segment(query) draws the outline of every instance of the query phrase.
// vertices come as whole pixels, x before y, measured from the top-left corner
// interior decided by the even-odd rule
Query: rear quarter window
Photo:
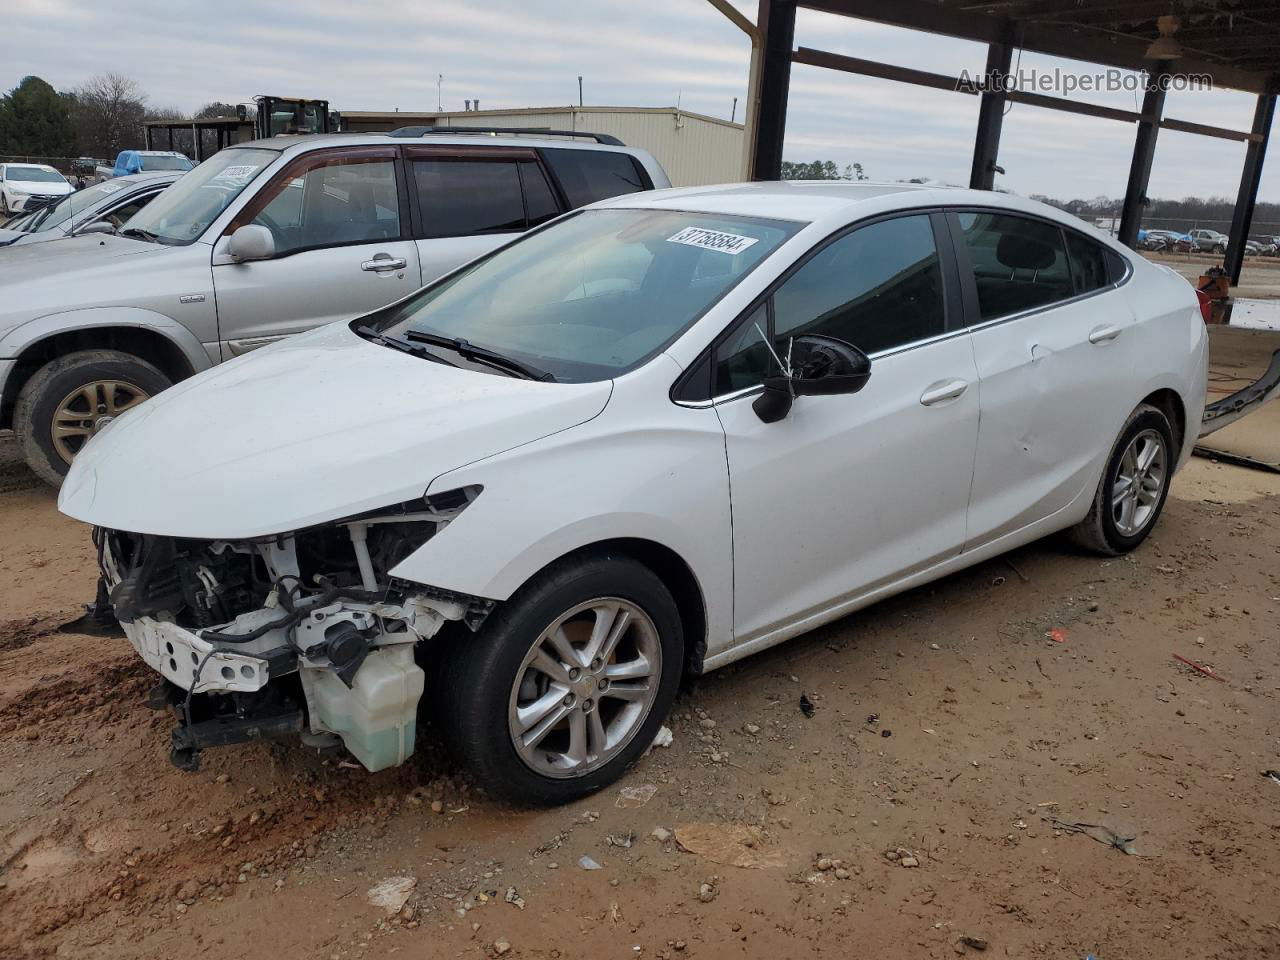
[[[571,209],[604,199],[649,189],[653,186],[634,158],[625,153],[554,148],[543,151],[544,159],[563,190]]]

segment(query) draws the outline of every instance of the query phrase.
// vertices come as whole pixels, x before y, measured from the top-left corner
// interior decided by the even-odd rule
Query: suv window
[[[423,228],[422,237],[430,238],[521,231],[525,229],[526,217],[518,165],[514,160],[431,158],[418,158],[411,161],[413,179],[418,196]]]
[[[1066,239],[1074,290],[1078,294],[1092,291],[1105,287],[1111,282],[1108,277],[1107,251],[1100,245],[1070,231],[1065,231]]]
[[[273,234],[277,255],[308,249],[399,238],[401,234],[394,161],[377,157],[366,158],[347,155],[325,158],[299,175],[277,183],[268,188],[270,196],[251,222],[265,227]]]
[[[985,321],[1017,313],[1070,298],[1075,292],[1067,262],[1062,229],[1046,222],[1007,214],[963,212],[958,215],[963,242],[967,248],[977,288],[981,319]]]
[[[651,186],[633,158],[625,153],[554,148],[543,150],[543,156],[564,192],[571,208],[575,208],[603,199],[645,190]]]
[[[531,160],[519,164],[521,184],[524,192],[528,227],[536,226],[558,215],[560,211],[558,202],[540,166]]]
[[[946,329],[942,273],[929,215],[910,215],[863,226],[825,246],[780,285],[771,297],[771,328],[766,322],[763,308],[752,313],[717,347],[713,375],[714,395],[756,385],[774,364],[759,331],[769,330],[779,356],[785,357],[789,337],[817,333],[844,340],[871,354],[939,335]]]

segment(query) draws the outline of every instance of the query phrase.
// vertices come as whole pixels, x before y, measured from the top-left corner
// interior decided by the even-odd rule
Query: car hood
[[[156,396],[110,425],[81,451],[62,487],[58,508],[76,519],[114,529],[201,539],[244,539],[284,533],[356,513],[421,497],[439,474],[587,421],[602,412],[612,391],[611,381],[581,384],[545,383],[446,366],[367,342],[340,323],[323,327],[213,368]]]
[[[26,233],[22,231],[0,228],[0,246],[6,246],[27,235]]]

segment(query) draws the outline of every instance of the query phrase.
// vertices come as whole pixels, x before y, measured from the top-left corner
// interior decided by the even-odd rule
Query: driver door
[[[420,286],[418,251],[410,236],[403,174],[397,147],[342,147],[304,154],[267,184],[233,221],[214,249],[213,275],[224,360],[279,338],[333,321],[353,318],[406,296]],[[240,226],[251,223],[271,230],[276,252],[270,259],[237,263],[225,253],[228,237]]]
[[[778,285],[769,298],[723,337],[712,359],[715,408],[725,429],[733,528],[735,642],[739,644],[808,627],[825,612],[870,591],[958,554],[965,542],[967,509],[978,430],[977,374],[972,348],[959,316],[953,264],[943,264],[935,234],[946,229],[944,219],[923,213],[872,222],[824,244]],[[761,336],[765,333],[785,363],[789,337],[809,334],[831,335],[860,347],[873,359],[869,383],[857,394],[798,397],[785,420],[764,424],[752,409],[760,379],[779,365]]]

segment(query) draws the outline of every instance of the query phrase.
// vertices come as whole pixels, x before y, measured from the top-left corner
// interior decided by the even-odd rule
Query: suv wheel
[[[1166,501],[1176,459],[1173,429],[1164,411],[1143,403],[1131,414],[1114,447],[1102,475],[1090,514],[1072,530],[1074,539],[1086,548],[1105,555],[1116,555],[1133,550],[1147,537],[1154,526]]]
[[[171,385],[171,381],[155,366],[135,356],[115,350],[84,350],[58,357],[37,370],[25,383],[18,395],[14,416],[14,427],[22,438],[24,455],[29,466],[39,477],[54,486],[60,485],[76,455],[88,440],[118,416]]]
[[[678,610],[667,588],[651,570],[630,558],[602,555],[561,564],[538,576],[492,614],[478,634],[459,637],[447,652],[438,675],[443,733],[452,751],[490,794],[515,803],[562,803],[612,784],[652,742],[674,699],[683,663],[683,638]]]

